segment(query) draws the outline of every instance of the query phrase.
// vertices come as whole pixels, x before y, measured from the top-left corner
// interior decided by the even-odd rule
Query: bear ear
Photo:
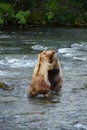
[[[47,51],[45,50],[42,52],[45,53]]]
[[[55,51],[52,50],[52,53],[55,54]]]
[[[52,51],[53,54],[56,54],[54,53],[56,52]]]

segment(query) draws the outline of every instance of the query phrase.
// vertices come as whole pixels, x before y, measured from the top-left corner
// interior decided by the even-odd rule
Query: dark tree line
[[[64,25],[83,26],[87,25],[87,0],[0,0],[0,26],[13,25],[20,25],[24,26],[31,25],[46,25],[50,24],[55,25]]]

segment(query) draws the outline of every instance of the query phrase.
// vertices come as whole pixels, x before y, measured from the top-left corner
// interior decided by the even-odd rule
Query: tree
[[[52,24],[56,23],[60,25],[87,25],[87,9],[86,4],[87,6],[87,2],[86,0],[82,1],[83,0],[7,0],[9,1],[4,0],[0,0],[0,25],[9,25],[14,24],[23,25],[27,25],[31,24],[36,25],[48,24]]]

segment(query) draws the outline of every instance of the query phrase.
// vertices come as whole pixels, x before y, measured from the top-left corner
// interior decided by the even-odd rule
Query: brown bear
[[[52,64],[54,67],[54,69],[50,70],[48,70],[48,79],[50,83],[50,89],[56,92],[60,91],[60,90],[62,87],[63,81],[61,71],[59,60],[58,61],[56,57],[54,57]]]
[[[48,94],[50,91],[50,87],[48,81],[48,70],[52,70],[54,68],[55,64],[52,65],[52,62],[54,58],[54,51],[50,50],[48,51],[44,51],[39,54],[38,53],[38,58],[37,63],[35,67],[31,81],[30,88],[29,86],[28,93],[28,97],[34,97],[38,95],[39,94],[43,94],[44,96],[48,95]]]

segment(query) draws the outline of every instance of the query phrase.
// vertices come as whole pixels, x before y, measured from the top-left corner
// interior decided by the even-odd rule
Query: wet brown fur
[[[44,51],[38,55],[38,58],[37,63],[35,67],[31,81],[31,84],[28,89],[28,97],[34,97],[38,95],[39,94],[47,95],[49,93],[50,89],[50,87],[48,83],[48,70],[52,70],[54,68],[51,62],[50,64],[50,61],[53,61],[54,55],[54,51],[49,51],[47,54],[46,51]]]
[[[60,91],[60,90],[62,87],[63,82],[62,77],[60,65],[59,60],[58,61],[56,57],[54,57],[52,64],[53,64],[54,68],[53,70],[49,70],[48,73],[48,79],[50,83],[50,89],[56,92]]]

